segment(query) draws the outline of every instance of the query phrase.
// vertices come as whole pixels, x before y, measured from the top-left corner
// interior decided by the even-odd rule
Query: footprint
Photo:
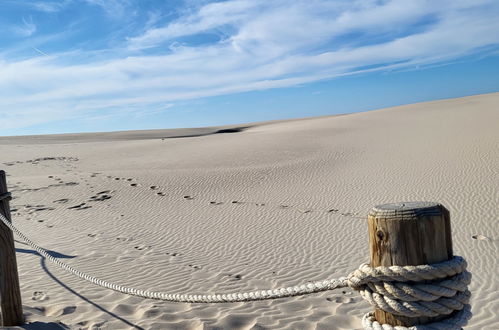
[[[236,201],[238,200],[234,200],[230,202],[233,204],[241,204],[244,202]]]
[[[279,204],[279,208],[283,209],[287,209],[291,207],[289,205],[285,205],[281,204],[280,206]]]
[[[61,308],[57,306],[49,306],[46,310],[46,311],[45,315],[48,316],[57,317],[66,315],[74,313],[77,308],[76,306],[72,305],[73,306],[68,306]]]
[[[111,190],[107,190],[99,192],[98,191],[97,195],[108,194],[112,192]]]
[[[81,203],[81,204],[66,208],[69,209],[81,210],[91,208],[91,206],[87,206],[86,203]]]
[[[112,198],[112,196],[106,194],[103,194],[99,195],[91,196],[89,201],[102,201],[107,200]]]
[[[486,241],[490,240],[490,238],[480,234],[476,235],[473,235],[472,238],[478,240],[486,240]]]
[[[93,238],[94,236],[95,238],[97,234],[87,234],[87,236]]]
[[[337,297],[333,298],[326,298],[327,301],[335,301],[333,302],[338,303],[349,304],[355,302],[355,299],[351,297]]]
[[[157,192],[159,193],[155,193],[160,196],[164,196],[167,195],[163,192]]]
[[[143,250],[151,249],[152,247],[153,246],[139,245],[137,246],[136,246],[133,248],[140,251]]]
[[[223,204],[223,202],[211,201],[210,204],[215,205],[219,205]]]
[[[155,190],[159,189],[159,187],[154,185],[149,187],[151,188],[149,189]]]
[[[45,292],[41,291],[35,291],[32,296],[32,300],[39,301],[45,301],[49,299],[48,295]]]
[[[48,207],[38,207],[33,210],[36,212],[46,210],[54,210],[54,208]]]
[[[66,306],[68,307],[64,307],[62,311],[62,315],[66,315],[74,313],[77,308],[76,306]]]
[[[193,200],[194,198],[188,195],[182,197],[186,200]]]
[[[135,187],[139,186],[138,185],[137,183],[131,183],[130,186]]]
[[[331,213],[335,213],[339,211],[338,209],[330,209],[326,212]]]
[[[133,239],[133,238],[117,237],[116,240],[120,241],[129,242],[127,241],[132,241]]]
[[[236,275],[229,273],[225,274],[222,275],[225,276],[232,278],[234,280],[240,280],[242,279],[242,275],[238,274],[234,274]]]
[[[255,205],[261,207],[261,206],[265,206],[265,203],[255,203]]]
[[[132,179],[134,178],[127,178],[126,181],[130,181],[129,182],[134,180]]]
[[[62,204],[66,203],[70,200],[65,198],[63,199],[61,199],[53,201],[53,203],[57,203]]]
[[[301,213],[305,213],[303,214],[308,213],[312,212],[312,210],[306,209],[305,210],[301,209],[296,209]]]
[[[43,206],[45,205],[34,205],[36,206],[29,205],[25,205],[24,209],[26,209],[29,215],[30,214],[37,212],[49,210],[54,210],[54,208]]]

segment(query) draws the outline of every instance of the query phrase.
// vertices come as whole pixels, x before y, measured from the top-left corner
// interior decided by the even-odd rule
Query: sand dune
[[[209,128],[0,138],[0,165],[7,173],[14,199],[11,203],[14,223],[35,241],[69,264],[108,280],[139,288],[188,293],[241,291],[299,284],[305,281],[344,276],[368,258],[366,215],[372,206],[386,202],[425,200],[442,202],[451,212],[455,254],[466,256],[474,277],[471,287],[474,317],[467,329],[499,329],[499,285],[497,279],[498,259],[499,93],[417,104],[349,115]],[[21,242],[16,242],[24,309],[30,323],[24,328],[133,329],[361,329],[360,317],[371,309],[354,291],[341,290],[282,300],[228,304],[174,304],[123,295],[81,281],[50,264]]]

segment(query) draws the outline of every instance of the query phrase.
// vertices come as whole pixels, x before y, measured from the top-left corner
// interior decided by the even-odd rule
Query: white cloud
[[[195,13],[182,18],[163,27],[153,28],[147,31],[142,35],[135,37],[129,39],[131,49],[137,49],[153,47],[163,42],[171,40],[177,37],[186,36],[208,31],[229,24],[236,24],[248,20],[251,15],[256,15],[255,11],[259,8],[264,7],[260,1],[242,0],[235,0],[237,1],[220,2],[209,4],[202,7]]]
[[[102,8],[106,13],[110,17],[118,18],[123,16],[126,12],[126,8],[131,5],[130,0],[84,0],[89,4],[98,6]]]
[[[22,7],[40,12],[47,13],[55,13],[60,11],[64,9],[67,5],[71,4],[74,0],[25,0],[21,1],[17,0],[2,0],[1,4],[8,7],[9,6]]]
[[[299,0],[293,1],[233,0],[204,5],[164,26],[152,27],[140,35],[129,38],[122,47],[123,57],[92,62],[68,64],[75,56],[61,54],[34,58],[21,61],[0,58],[0,114],[11,119],[0,123],[0,130],[12,127],[13,122],[20,127],[57,119],[77,118],[100,110],[103,116],[109,111],[132,109],[141,113],[152,106],[171,104],[176,101],[237,92],[284,87],[345,75],[374,70],[400,69],[450,60],[499,44],[499,4],[494,1],[479,0],[472,2],[462,0],[450,1],[353,1]],[[221,33],[224,37],[208,44],[179,44],[176,39],[200,33]],[[87,0],[99,5],[105,5],[101,0]],[[110,11],[114,2],[106,2]],[[155,46],[155,53],[147,52]]]
[[[53,13],[61,11],[66,5],[68,5],[71,0],[65,0],[63,1],[50,1],[44,2],[46,1],[27,2],[26,4],[31,6],[36,10],[43,12],[49,13]]]
[[[17,26],[13,26],[11,29],[14,33],[20,36],[24,37],[28,37],[35,33],[37,29],[37,27],[34,23],[31,17],[23,17],[22,20],[22,24]]]

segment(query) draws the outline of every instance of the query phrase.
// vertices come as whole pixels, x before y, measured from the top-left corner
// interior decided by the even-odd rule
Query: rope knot
[[[395,315],[410,317],[433,317],[443,315],[449,317],[438,323],[441,329],[459,329],[466,324],[471,315],[469,304],[471,294],[467,287],[471,281],[471,274],[466,270],[467,264],[463,257],[456,256],[450,260],[439,263],[426,265],[408,266],[372,267],[364,263],[347,277],[347,285],[359,292],[363,298],[376,308]],[[373,324],[377,323],[371,314],[364,316],[364,321],[372,325],[363,325],[368,329],[377,329]],[[391,329],[383,325],[380,329]],[[443,324],[448,324],[444,328]]]

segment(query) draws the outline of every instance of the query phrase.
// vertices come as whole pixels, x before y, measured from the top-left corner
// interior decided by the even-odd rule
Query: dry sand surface
[[[9,185],[14,197],[11,205],[14,224],[35,241],[69,264],[98,277],[133,287],[178,293],[229,292],[294,285],[307,281],[344,276],[368,259],[366,215],[371,206],[388,202],[421,200],[442,202],[451,212],[455,254],[466,256],[474,277],[471,287],[474,317],[467,329],[499,329],[498,243],[499,159],[499,93],[403,106],[349,115],[243,125],[244,129],[219,132],[228,127],[32,137],[0,137],[0,167],[7,171]],[[361,329],[361,316],[371,308],[349,289],[278,300],[229,304],[203,304],[169,303],[128,296],[98,287],[69,275],[42,258],[19,240],[16,244],[24,309],[30,324],[27,329],[61,328],[58,322],[75,329]]]

